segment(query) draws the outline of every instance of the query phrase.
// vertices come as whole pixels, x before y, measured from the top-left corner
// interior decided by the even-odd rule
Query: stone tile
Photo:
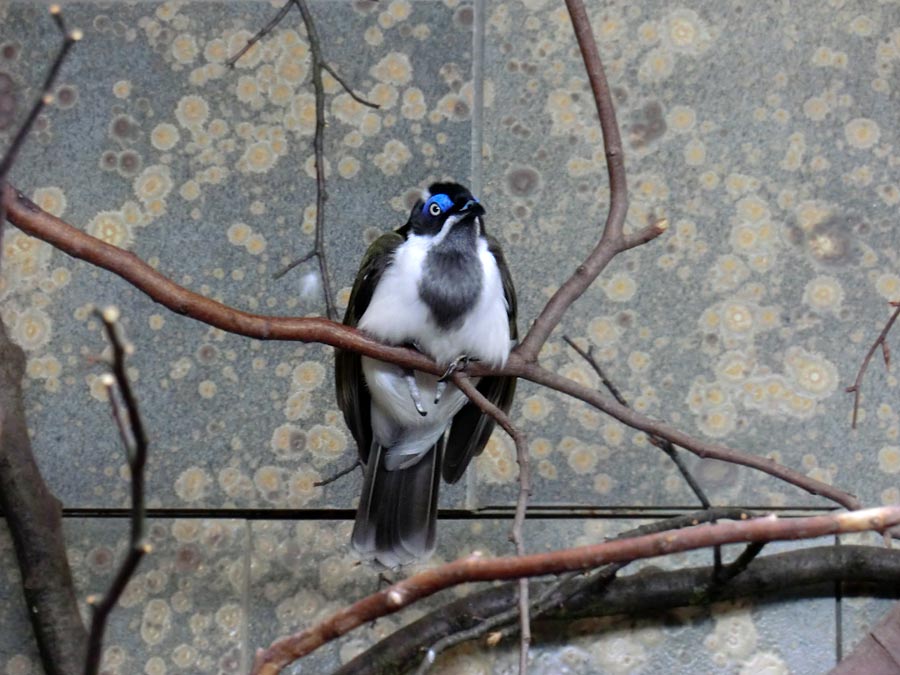
[[[850,431],[851,398],[843,392],[888,315],[887,300],[897,297],[894,215],[899,173],[893,160],[898,139],[891,101],[896,92],[893,57],[882,46],[895,25],[896,10],[871,0],[837,9],[812,2],[791,3],[791,9],[717,2],[590,2],[588,7],[615,99],[622,133],[631,197],[626,229],[632,232],[656,217],[668,217],[670,230],[657,241],[621,256],[574,307],[542,354],[544,366],[599,387],[591,369],[561,340],[564,333],[590,347],[611,379],[639,409],[700,437],[718,439],[847,488],[867,502],[896,502],[898,415],[890,398],[898,382],[874,364],[865,384],[860,429]],[[596,241],[609,199],[600,135],[590,92],[565,8],[553,2],[487,2],[484,193],[492,229],[503,241],[517,283],[523,328]],[[664,457],[603,417],[546,392],[524,389],[513,409],[517,420],[541,446],[534,501],[609,505],[684,504],[692,501]],[[822,502],[750,471],[712,465],[699,467],[701,481],[716,502],[776,505]],[[496,462],[479,463],[477,503],[509,502],[510,469],[498,480]]]
[[[244,626],[246,527],[242,520],[171,520],[161,519],[148,522],[148,540],[154,551],[145,557],[110,617],[104,642],[104,672],[119,675],[174,672],[247,673]],[[79,598],[105,593],[125,551],[128,533],[125,519],[66,519],[65,526],[70,561]],[[0,532],[0,557],[7,572],[0,587],[0,663],[8,674],[25,675],[41,672],[20,592],[20,582],[5,524]],[[82,616],[89,617],[89,607],[82,603]]]
[[[275,13],[269,2],[204,3],[65,3],[65,20],[86,33],[61,72],[58,91],[68,91],[67,106],[49,109],[16,165],[12,181],[37,201],[79,227],[128,248],[186,287],[251,312],[297,316],[324,312],[313,261],[277,281],[271,275],[311,248],[315,198],[308,46],[299,13],[230,71],[221,61]],[[124,460],[99,389],[92,359],[105,348],[89,307],[119,304],[126,334],[136,347],[131,369],[153,443],[148,474],[151,504],[190,507],[346,507],[359,488],[351,479],[317,491],[310,484],[346,465],[355,453],[334,401],[331,350],[316,346],[264,343],[228,335],[168,312],[111,275],[72,260],[11,230],[6,237],[0,297],[4,321],[29,351],[27,401],[36,452],[56,493],[70,506],[121,506],[126,502]],[[470,167],[471,14],[464,3],[452,8],[436,2],[377,4],[312,1],[327,59],[362,94],[383,104],[375,111],[360,106],[327,77],[327,159],[330,168],[327,247],[334,290],[344,300],[365,247],[377,233],[405,222],[409,190],[440,176],[467,177]],[[0,65],[21,87],[20,110],[32,96],[59,36],[44,8],[30,2],[4,2],[0,44],[11,44],[16,57]],[[434,32],[440,31],[440,52],[433,50]]]

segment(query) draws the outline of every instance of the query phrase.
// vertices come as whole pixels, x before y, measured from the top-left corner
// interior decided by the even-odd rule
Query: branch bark
[[[675,532],[666,532],[570,549],[519,557],[487,558],[474,555],[419,573],[338,611],[320,623],[308,629],[275,641],[268,649],[257,652],[253,675],[276,675],[287,665],[334,639],[369,621],[388,615],[441,590],[464,583],[515,579],[589,569],[609,563],[635,560],[716,545],[741,542],[763,542],[810,538],[841,533],[871,530],[882,531],[900,522],[900,507],[892,506],[853,512],[794,519],[781,519],[771,516],[745,521],[703,525]]]
[[[81,675],[88,634],[80,616],[62,530],[62,506],[44,482],[31,449],[20,385],[25,367],[25,356],[22,350],[10,340],[0,320],[0,504],[14,541],[28,616],[32,624],[44,670],[49,675]]]
[[[682,569],[675,571],[644,571],[614,580],[607,585],[589,586],[566,598],[559,598],[555,606],[542,614],[539,620],[570,621],[584,618],[620,615],[635,616],[682,607],[705,605],[712,602],[744,598],[782,600],[798,597],[833,597],[834,583],[850,582],[882,597],[897,597],[900,592],[900,550],[861,546],[820,546],[771,555],[754,559],[739,576],[724,585],[713,585],[714,566]],[[413,669],[434,642],[445,635],[462,631],[481,622],[481,617],[497,615],[516,605],[516,585],[509,583],[468,595],[444,606],[393,633],[340,668],[333,675],[378,675],[385,672],[401,673]],[[556,581],[535,583],[535,593],[539,594]],[[840,665],[834,674],[886,672],[873,670],[840,671]]]

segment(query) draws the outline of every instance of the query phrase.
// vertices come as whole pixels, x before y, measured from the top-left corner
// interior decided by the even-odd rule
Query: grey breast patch
[[[477,251],[477,241],[474,230],[464,225],[457,225],[447,235],[441,243],[430,250],[425,259],[423,272],[418,288],[420,296],[429,308],[435,321],[440,328],[446,329],[453,328],[461,324],[466,314],[474,308],[481,292],[483,282],[482,277],[483,273]]]

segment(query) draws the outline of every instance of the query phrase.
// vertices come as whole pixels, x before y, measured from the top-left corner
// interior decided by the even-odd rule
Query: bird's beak
[[[485,214],[485,210],[481,204],[477,200],[471,199],[465,203],[458,213],[462,215],[475,217],[478,216],[482,216]]]

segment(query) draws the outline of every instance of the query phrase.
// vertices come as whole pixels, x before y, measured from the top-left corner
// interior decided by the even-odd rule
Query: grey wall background
[[[590,14],[616,99],[631,187],[630,229],[666,216],[671,230],[656,242],[620,257],[574,307],[541,356],[544,366],[597,386],[590,368],[561,340],[564,333],[589,347],[636,407],[692,433],[770,457],[855,493],[868,505],[900,502],[897,379],[877,364],[866,378],[859,429],[851,431],[848,384],[900,292],[894,215],[900,198],[897,115],[900,8],[894,1],[685,2],[590,2]],[[125,538],[125,522],[109,517],[128,503],[126,464],[97,379],[104,343],[90,307],[115,303],[135,352],[130,368],[152,438],[148,499],[163,515],[150,523],[155,552],[145,563],[114,618],[108,659],[111,673],[243,672],[255,647],[374,588],[374,573],[355,562],[347,544],[359,474],[319,490],[311,483],[350,463],[355,452],[333,399],[331,350],[313,345],[260,343],[232,336],[169,313],[120,281],[8,228],[3,241],[0,314],[30,356],[26,384],[29,421],[41,469],[67,507],[91,516],[66,519],[74,566],[82,595],[104,590]],[[279,315],[321,314],[323,307],[312,262],[274,282],[271,274],[312,247],[315,196],[312,163],[313,102],[306,37],[298,14],[229,71],[222,62],[274,14],[277,2],[64,2],[65,18],[86,33],[62,71],[57,105],[46,112],[14,170],[12,181],[46,209],[148,261],[180,284],[243,309]],[[327,250],[340,303],[345,302],[359,258],[374,235],[404,223],[410,192],[440,177],[469,182],[488,208],[488,227],[502,240],[517,283],[523,329],[596,240],[609,198],[599,128],[565,8],[548,0],[384,0],[312,1],[327,60],[381,110],[364,109],[327,78]],[[530,436],[536,472],[533,505],[570,517],[529,523],[531,550],[594,541],[653,513],[694,509],[695,501],[668,461],[643,436],[562,397],[522,383],[512,413]],[[535,648],[536,672],[822,672],[836,661],[837,602],[827,599],[772,606],[724,606],[596,631],[586,629]],[[443,506],[493,516],[442,523],[438,561],[479,549],[502,554],[517,481],[512,444],[498,433],[462,484],[443,491]],[[0,0],[0,75],[15,83],[21,115],[59,39],[42,3]],[[825,508],[827,503],[747,470],[691,458],[688,462],[716,503],[799,511]],[[6,533],[0,539],[5,577],[0,589],[0,666],[13,675],[38,672]],[[323,672],[419,613],[416,609],[357,632],[296,672]],[[504,672],[514,667],[511,651],[462,648],[436,672]],[[885,605],[854,599],[842,602],[842,639],[848,648]],[[680,566],[691,556],[653,563]],[[472,46],[484,33],[484,54]]]

